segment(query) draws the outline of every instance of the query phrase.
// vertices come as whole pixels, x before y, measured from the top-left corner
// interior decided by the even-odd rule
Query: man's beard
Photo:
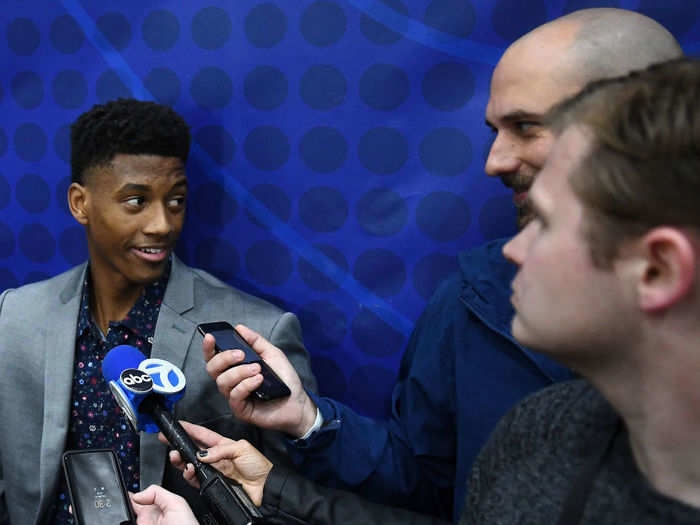
[[[517,226],[519,231],[523,229],[529,222],[533,217],[533,211],[531,206],[529,196],[525,200],[520,203],[516,204],[516,216]]]

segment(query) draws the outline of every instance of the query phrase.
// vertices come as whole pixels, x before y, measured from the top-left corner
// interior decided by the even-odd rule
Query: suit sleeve
[[[0,449],[0,525],[9,525],[9,516],[6,502],[5,487],[5,483],[3,469],[2,451]],[[2,315],[4,300],[9,290],[5,290],[0,296],[0,317]],[[3,357],[2,347],[0,349],[0,357]]]
[[[323,524],[334,523],[374,525],[446,525],[450,523],[433,517],[404,510],[371,503],[352,493],[322,487],[282,467],[275,466],[271,472],[266,483],[261,510],[265,518],[271,523]]]
[[[455,470],[454,385],[453,341],[451,323],[443,321],[445,309],[451,307],[444,298],[437,293],[415,327],[403,357],[398,381],[393,390],[391,418],[387,421],[379,421],[359,415],[340,403],[325,398],[317,399],[326,425],[306,443],[289,442],[290,455],[305,475],[325,485],[356,492],[373,501],[398,506],[447,518],[451,516]]]
[[[303,344],[301,326],[297,317],[291,313],[287,312],[282,314],[270,333],[269,339],[272,344],[283,350],[299,376],[305,388],[313,392],[317,392],[317,384],[311,368],[309,355]]]

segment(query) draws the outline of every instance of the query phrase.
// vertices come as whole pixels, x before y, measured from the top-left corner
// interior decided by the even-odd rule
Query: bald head
[[[542,166],[552,144],[552,135],[542,124],[542,118],[549,108],[579,91],[590,81],[622,75],[634,70],[642,69],[651,64],[682,56],[682,50],[673,36],[661,25],[648,17],[632,11],[610,8],[593,8],[574,12],[543,25],[528,33],[509,46],[499,62],[492,77],[490,97],[486,113],[487,124],[497,132],[486,163],[486,173],[500,177],[504,184],[513,190],[520,227],[525,224],[530,214],[527,192],[536,174]]]
[[[634,70],[642,69],[654,63],[670,60],[682,56],[682,49],[672,34],[656,21],[639,13],[622,9],[608,8],[596,8],[577,11],[553,21],[541,27],[573,26],[574,31],[573,40],[567,54],[572,63],[576,65],[583,79],[586,83],[592,80],[622,75]]]

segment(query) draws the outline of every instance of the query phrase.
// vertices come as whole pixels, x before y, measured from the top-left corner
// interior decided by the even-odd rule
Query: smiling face
[[[179,158],[151,155],[136,155],[118,154],[104,167],[95,168],[85,176],[85,185],[73,183],[69,190],[69,204],[74,217],[85,226],[93,280],[108,284],[118,290],[131,291],[142,288],[160,277],[165,269],[168,258],[174,247],[184,224],[187,189],[187,181],[183,164]]]
[[[519,40],[508,49],[495,69],[491,82],[490,97],[486,111],[486,122],[495,135],[486,163],[485,170],[488,175],[498,177],[514,194],[513,200],[518,212],[518,227],[523,228],[530,216],[530,210],[527,198],[529,189],[536,175],[542,167],[553,143],[553,134],[542,125],[542,118],[549,108],[581,89],[583,82],[575,67],[568,63],[566,54],[575,34],[576,26],[571,24],[560,24],[555,27],[542,29]]]
[[[520,267],[512,285],[513,290],[512,301],[516,312],[512,324],[512,334],[521,344],[540,349],[572,367],[582,359],[590,360],[597,350],[620,342],[629,310],[625,305],[623,287],[614,269],[602,269],[593,263],[587,241],[583,235],[584,209],[570,187],[569,176],[578,166],[590,146],[588,138],[577,128],[569,128],[558,140],[532,188],[531,195],[533,218],[519,234],[504,246],[503,254]]]

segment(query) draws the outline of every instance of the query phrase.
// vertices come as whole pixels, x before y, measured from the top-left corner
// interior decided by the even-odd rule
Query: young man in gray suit
[[[159,104],[128,99],[121,99],[97,106],[80,116],[71,128],[71,159],[72,183],[68,191],[69,210],[85,229],[89,256],[88,261],[52,279],[5,291],[0,297],[0,418],[0,523],[72,523],[64,477],[59,463],[64,449],[111,448],[117,453],[128,489],[134,491],[156,482],[186,496],[197,509],[196,493],[182,482],[181,475],[166,463],[166,447],[151,434],[134,434],[117,408],[100,370],[105,353],[120,343],[136,346],[148,357],[164,359],[183,369],[187,380],[187,394],[176,406],[176,417],[196,421],[230,437],[250,439],[268,453],[285,462],[284,446],[276,432],[258,430],[232,416],[226,401],[217,394],[215,382],[206,374],[201,352],[201,338],[195,332],[197,323],[222,320],[254,326],[284,350],[307,387],[316,390],[297,318],[264,301],[234,289],[205,272],[185,266],[172,252],[184,224],[188,187],[185,169],[190,143],[189,127],[175,111]]]

